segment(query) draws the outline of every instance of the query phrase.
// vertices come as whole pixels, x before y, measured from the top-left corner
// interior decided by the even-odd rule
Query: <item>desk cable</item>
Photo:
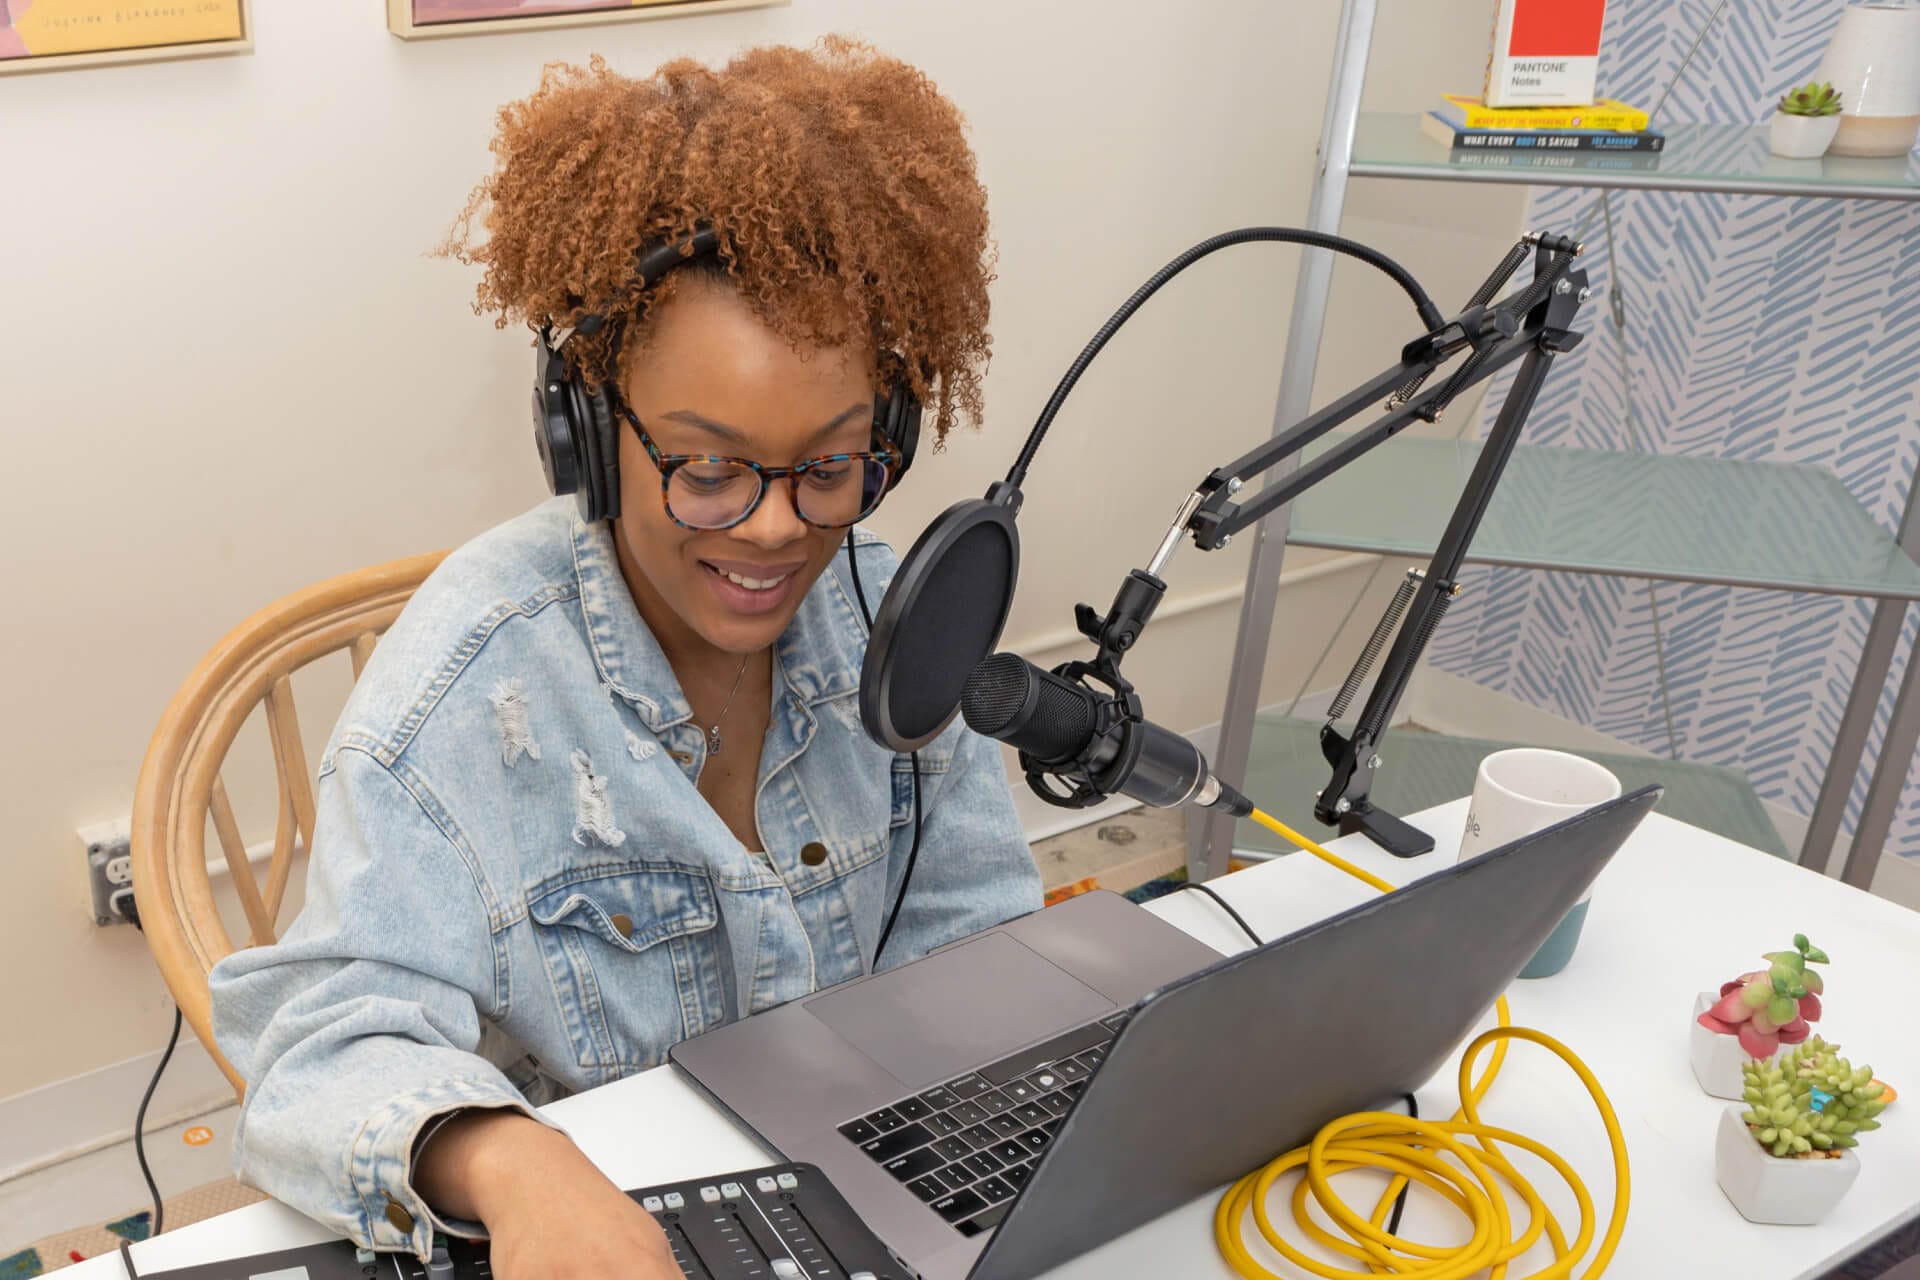
[[[1613,1207],[1604,1233],[1581,1280],[1603,1275],[1623,1235],[1630,1195],[1628,1154],[1614,1108],[1592,1071],[1560,1041],[1530,1028],[1513,1027],[1504,994],[1496,1004],[1499,1025],[1469,1043],[1459,1069],[1460,1108],[1445,1122],[1383,1112],[1361,1112],[1333,1120],[1307,1144],[1242,1177],[1221,1199],[1214,1218],[1215,1243],[1233,1271],[1246,1280],[1284,1280],[1253,1258],[1242,1235],[1248,1208],[1263,1239],[1286,1260],[1324,1280],[1391,1275],[1418,1280],[1462,1280],[1490,1268],[1493,1280],[1503,1280],[1509,1263],[1532,1248],[1544,1231],[1553,1248],[1554,1262],[1527,1280],[1570,1278],[1593,1242],[1596,1217],[1591,1194],[1567,1162],[1543,1143],[1482,1122],[1477,1109],[1504,1063],[1509,1041],[1518,1039],[1544,1046],[1571,1067],[1592,1097],[1610,1141],[1615,1177]],[[1412,1181],[1447,1200],[1471,1221],[1472,1237],[1464,1246],[1434,1246],[1398,1235],[1399,1208]],[[1513,1145],[1542,1159],[1563,1179],[1578,1204],[1579,1228],[1570,1244],[1551,1209],[1495,1142]],[[1278,1231],[1266,1208],[1269,1191],[1282,1173],[1305,1170],[1292,1195],[1293,1219],[1301,1231],[1327,1249],[1361,1264],[1360,1271],[1332,1265],[1302,1253]],[[1396,887],[1255,809],[1250,818],[1305,851],[1386,894]],[[1332,1176],[1358,1169],[1386,1172],[1391,1180],[1370,1215],[1364,1217],[1341,1200],[1332,1185]],[[1527,1209],[1526,1227],[1517,1237],[1503,1181]],[[1471,1079],[1475,1061],[1490,1045],[1494,1051],[1479,1081]],[[1321,1225],[1309,1211],[1309,1201],[1346,1236],[1341,1238]],[[1254,932],[1227,907],[1251,938]],[[1206,894],[1225,907],[1225,901],[1209,889]]]
[[[1208,897],[1230,916],[1255,947],[1263,946],[1265,942],[1232,905],[1210,887],[1199,882],[1189,881],[1179,886],[1180,890],[1190,890]],[[1397,1234],[1409,1187],[1403,1184],[1394,1200],[1391,1215],[1385,1227],[1389,1234]],[[1418,1104],[1415,1096],[1410,1092],[1402,1095],[1412,1119],[1419,1120]]]

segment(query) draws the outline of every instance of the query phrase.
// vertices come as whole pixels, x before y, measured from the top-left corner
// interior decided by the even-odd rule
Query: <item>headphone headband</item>
[[[616,325],[611,349],[617,365],[620,319],[588,312],[556,337],[551,324],[541,327],[533,404],[535,442],[551,493],[576,495],[582,520],[591,523],[619,516],[618,418],[614,403],[617,389],[612,368],[600,387],[590,390],[581,372],[564,353],[573,335],[598,333],[610,323]],[[883,382],[875,394],[873,432],[902,459],[888,486],[897,486],[913,462],[922,412],[904,375],[885,379],[887,361],[882,361]],[[720,252],[721,233],[703,222],[687,237],[641,246],[630,288],[640,299],[636,312],[645,306],[645,293],[672,270]]]

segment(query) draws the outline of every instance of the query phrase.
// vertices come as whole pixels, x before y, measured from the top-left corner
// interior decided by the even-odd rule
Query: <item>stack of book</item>
[[[1453,162],[1485,165],[1572,166],[1592,167],[1601,164],[1635,168],[1654,168],[1665,145],[1665,135],[1650,128],[1647,112],[1608,98],[1585,106],[1531,107],[1490,107],[1480,98],[1448,94],[1440,108],[1425,114],[1420,121],[1423,133],[1451,149]]]

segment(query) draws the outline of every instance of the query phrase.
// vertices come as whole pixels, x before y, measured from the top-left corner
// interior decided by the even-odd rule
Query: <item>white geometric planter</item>
[[[1776,156],[1794,159],[1808,159],[1822,157],[1832,144],[1841,126],[1841,117],[1837,115],[1818,117],[1791,115],[1776,111],[1769,124],[1769,149]]]
[[[1731,1100],[1741,1100],[1744,1095],[1743,1069],[1750,1059],[1736,1036],[1720,1035],[1699,1024],[1699,1015],[1711,1009],[1718,999],[1715,993],[1703,992],[1696,996],[1693,1021],[1690,1025],[1690,1059],[1694,1074],[1702,1089],[1711,1096]]]
[[[1738,1211],[1751,1222],[1775,1225],[1812,1225],[1818,1223],[1839,1203],[1860,1173],[1860,1161],[1851,1150],[1843,1151],[1838,1159],[1775,1158],[1754,1139],[1742,1117],[1748,1106],[1742,1102],[1723,1111],[1716,1136],[1715,1161],[1718,1183]]]

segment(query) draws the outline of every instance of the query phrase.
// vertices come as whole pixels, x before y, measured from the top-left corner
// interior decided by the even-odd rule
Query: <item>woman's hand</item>
[[[639,1280],[685,1280],[663,1232],[654,1218],[604,1176],[566,1136],[513,1111],[476,1111],[455,1117],[435,1133],[420,1156],[413,1183],[427,1202],[446,1215],[480,1220],[491,1235],[491,1272],[501,1280],[602,1280],[613,1275]]]

